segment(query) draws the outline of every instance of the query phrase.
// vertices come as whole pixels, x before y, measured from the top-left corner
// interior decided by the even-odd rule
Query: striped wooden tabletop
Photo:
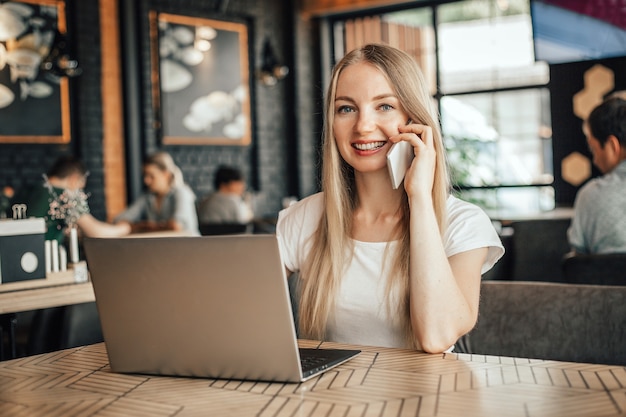
[[[465,417],[506,416],[535,417],[617,416],[626,414],[626,367],[460,354],[430,355],[406,350],[360,347],[362,354],[343,365],[302,384],[267,383],[117,374],[111,373],[104,343],[52,353],[0,362],[0,417],[69,416],[315,416],[443,416]],[[325,343],[321,347],[355,347]],[[300,341],[306,347],[317,346],[315,342]]]

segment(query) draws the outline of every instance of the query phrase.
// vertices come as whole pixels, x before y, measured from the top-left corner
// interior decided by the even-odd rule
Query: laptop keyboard
[[[300,357],[301,366],[304,372],[305,371],[322,367],[323,370],[325,364],[327,365],[331,359],[327,357],[321,357],[317,355],[310,355],[306,354]]]
[[[356,350],[330,349],[321,349],[299,348],[302,371],[305,376],[316,373],[344,362],[349,358],[360,352]]]

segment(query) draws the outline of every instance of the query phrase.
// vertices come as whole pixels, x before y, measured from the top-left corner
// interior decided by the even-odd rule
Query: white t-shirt
[[[342,278],[337,301],[328,323],[327,336],[329,341],[343,343],[390,347],[407,347],[398,321],[394,319],[393,314],[397,309],[397,300],[393,300],[388,308],[385,298],[385,290],[390,262],[383,262],[388,242],[370,242],[354,241],[354,254],[351,262]],[[488,246],[488,254],[482,269],[482,273],[488,271],[504,253],[504,248],[489,218],[479,207],[451,196],[447,200],[448,217],[448,225],[444,238],[444,248],[448,257],[465,251]],[[311,238],[318,225],[323,209],[323,195],[319,192],[300,201],[279,213],[277,225],[277,235],[283,260],[288,269],[295,272],[300,270],[310,249]],[[391,254],[396,250],[397,242],[391,242],[387,259],[391,259]]]

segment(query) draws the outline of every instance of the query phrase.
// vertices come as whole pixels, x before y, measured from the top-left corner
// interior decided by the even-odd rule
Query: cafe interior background
[[[158,149],[168,151],[182,170],[186,181],[200,197],[212,191],[213,171],[222,163],[242,168],[254,198],[256,218],[273,219],[288,199],[301,198],[318,191],[319,155],[324,92],[332,65],[348,50],[365,42],[380,41],[398,46],[413,54],[422,66],[441,111],[443,133],[449,152],[456,191],[497,217],[533,216],[571,206],[578,188],[599,172],[593,167],[581,127],[583,117],[606,95],[626,88],[626,10],[615,13],[605,1],[516,0],[410,1],[389,0],[26,0],[0,3],[0,76],[0,187],[10,186],[18,192],[42,182],[42,175],[59,155],[72,154],[83,159],[90,173],[86,188],[92,213],[101,220],[112,219],[142,192],[141,160]],[[213,106],[233,105],[239,125],[216,132],[216,126],[225,127],[235,114],[227,112],[211,127],[186,124],[187,129],[168,134],[169,106],[191,112],[190,102],[177,102],[194,77],[203,77],[203,68],[213,76],[229,72],[229,59],[238,60],[240,85],[224,87],[226,98]],[[24,61],[7,58],[20,31],[34,36],[20,47],[38,51],[40,64],[32,73],[13,74]],[[203,37],[202,29],[213,24],[219,35],[237,34],[236,53],[221,55],[201,48],[199,41],[218,42],[221,38]],[[4,21],[10,12],[24,26],[2,34]],[[57,32],[51,39],[42,35],[51,30]],[[167,30],[185,28],[170,37]]]

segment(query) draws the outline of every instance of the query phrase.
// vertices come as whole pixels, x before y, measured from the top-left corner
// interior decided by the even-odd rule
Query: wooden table
[[[4,284],[0,285],[0,314],[13,313],[67,305],[78,304],[95,301],[95,296],[92,285],[90,281],[79,283],[74,283],[74,276],[72,270],[65,273],[54,274],[47,279],[27,281]]]
[[[343,416],[394,416],[485,417],[492,416],[549,417],[616,416],[626,414],[626,368],[622,367],[476,355],[448,354],[430,355],[407,350],[360,347],[363,351],[359,356],[321,376],[301,384],[269,383],[121,374],[111,373],[104,343],[41,355],[0,362],[0,416],[8,416],[178,416]],[[301,346],[318,346],[317,342],[300,341]],[[325,343],[321,347],[354,347]]]
[[[574,213],[574,209],[570,207],[559,207],[551,210],[530,212],[526,213],[521,213],[509,210],[485,210],[486,214],[490,217],[491,220],[500,222],[503,225],[508,225],[513,222],[527,220],[550,220],[569,219],[573,218]]]

